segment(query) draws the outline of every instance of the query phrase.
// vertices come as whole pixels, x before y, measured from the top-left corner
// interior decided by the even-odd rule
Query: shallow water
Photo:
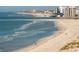
[[[12,20],[8,19],[4,19],[6,20],[2,19],[4,20],[0,19],[1,20],[0,23],[0,51],[11,51],[25,47],[31,45],[35,42],[39,40],[41,38],[48,36],[52,34],[56,31],[57,31],[57,29],[55,25],[54,21],[44,21],[46,20],[40,21],[41,19],[37,19],[40,20],[38,21],[35,19],[10,19]]]

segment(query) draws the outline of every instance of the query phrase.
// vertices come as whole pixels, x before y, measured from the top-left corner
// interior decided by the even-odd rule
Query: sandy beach
[[[74,41],[72,40],[76,40],[79,35],[79,20],[77,19],[57,19],[55,22],[56,26],[58,27],[59,31],[56,32],[50,36],[40,39],[41,40],[32,45],[28,47],[23,48],[15,51],[18,52],[53,52],[60,51],[61,48],[68,43]]]

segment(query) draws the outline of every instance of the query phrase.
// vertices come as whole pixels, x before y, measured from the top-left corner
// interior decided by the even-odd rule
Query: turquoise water
[[[41,19],[37,19],[40,21],[37,21],[34,19],[35,20],[25,19],[11,19],[11,22],[9,18],[9,20],[7,19],[4,20],[0,19],[0,51],[4,51],[2,52],[7,51],[5,52],[11,51],[25,47],[31,45],[37,41],[41,38],[48,36],[52,34],[56,31],[57,31],[57,29],[55,25],[54,21],[44,21],[46,20],[42,21],[39,20]]]

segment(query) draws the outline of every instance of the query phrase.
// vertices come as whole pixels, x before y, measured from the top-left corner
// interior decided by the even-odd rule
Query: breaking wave
[[[36,29],[30,30],[30,28],[32,28],[32,25],[34,28],[35,26],[39,27],[40,25],[42,26],[44,26],[44,24],[47,24],[45,22],[42,22],[42,21],[33,21],[34,22],[26,23],[22,25],[20,27],[14,30],[15,30],[8,34],[7,35],[0,36],[0,42],[4,42],[4,41],[11,41],[11,40],[14,40],[20,38],[26,37],[27,38],[27,37],[30,37],[38,34],[46,33],[46,31],[43,31],[47,29],[51,29],[49,27],[43,27],[43,28],[40,28],[36,30]],[[39,26],[37,26],[39,24]],[[42,25],[41,25],[42,24]],[[29,29],[28,29],[29,28]]]
[[[18,30],[24,30],[28,28],[33,24],[37,23],[37,21],[33,21],[33,22],[26,24],[22,25],[19,29],[18,27]]]
[[[56,27],[55,27],[53,22],[49,21],[34,21],[36,20],[32,21],[28,22],[30,21],[16,21],[12,22],[14,21],[8,22],[10,21],[3,22],[5,21],[1,22],[0,23],[0,28],[1,26],[0,31],[0,51],[10,51],[18,48],[22,48],[22,47],[30,45],[39,40],[40,38],[45,37],[51,34],[55,31],[56,31]],[[6,29],[5,30],[5,31],[2,30]],[[3,25],[5,26],[2,26]]]

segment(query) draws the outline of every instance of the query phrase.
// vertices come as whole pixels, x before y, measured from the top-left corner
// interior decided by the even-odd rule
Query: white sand
[[[34,43],[32,46],[26,47],[15,51],[19,52],[23,52],[27,51],[32,52],[48,52],[55,51],[59,51],[60,47],[61,48],[66,44],[76,39],[77,39],[77,38],[79,35],[79,20],[77,19],[60,19],[62,20],[58,19],[56,20],[56,24],[60,30],[56,33],[55,34],[48,37],[46,37],[42,39],[39,41],[38,42],[35,46]]]

